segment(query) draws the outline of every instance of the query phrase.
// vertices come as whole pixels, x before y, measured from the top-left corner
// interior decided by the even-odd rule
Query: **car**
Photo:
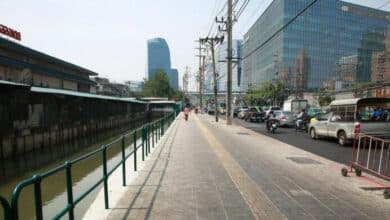
[[[237,117],[238,115],[239,110],[240,108],[239,107],[235,107],[233,110],[233,117]]]
[[[294,125],[294,120],[293,113],[290,111],[283,111],[277,110],[275,111],[274,112],[275,116],[279,123],[279,126],[293,127]]]
[[[337,138],[339,145],[345,145],[353,142],[353,140],[357,132],[376,137],[383,138],[390,138],[390,121],[386,118],[382,118],[374,119],[372,116],[375,109],[382,108],[386,109],[390,108],[390,99],[382,98],[359,98],[355,99],[337,100],[330,103],[330,112],[317,114],[316,118],[309,125],[308,131],[312,139],[316,139],[320,137],[326,137]],[[372,117],[367,117],[368,113]],[[365,117],[361,117],[362,114]]]
[[[307,115],[311,118],[313,118],[316,114],[321,113],[325,113],[325,111],[324,111],[320,108],[309,108],[307,111]]]
[[[260,108],[256,106],[253,106],[248,109],[248,113],[246,114],[245,119],[247,121],[254,121],[258,122],[260,121],[264,121],[265,115],[264,117],[265,113]]]
[[[241,119],[244,119],[248,111],[248,108],[247,107],[243,107],[241,108],[240,108],[238,112],[237,117]]]

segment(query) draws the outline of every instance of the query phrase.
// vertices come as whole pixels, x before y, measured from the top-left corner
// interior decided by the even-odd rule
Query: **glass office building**
[[[175,89],[178,89],[178,73],[177,69],[172,69],[171,66],[170,53],[168,45],[165,40],[166,39],[160,38],[154,38],[147,41],[147,65],[146,78],[148,79],[152,77],[158,71],[162,70],[166,73],[170,80],[170,86]]]
[[[379,78],[385,79],[389,71],[385,71],[388,65],[386,63],[389,59],[382,59],[387,57],[390,51],[388,35],[390,13],[337,0],[319,0],[278,33],[276,32],[281,28],[314,0],[274,0],[266,10],[244,36],[243,57],[243,84],[244,90],[258,88],[262,82],[278,80],[284,82],[291,88],[299,88],[303,90],[311,90],[326,86],[332,81],[334,87],[348,87],[357,82],[364,82]]]
[[[217,78],[217,90],[220,92],[227,92],[227,65],[226,61],[227,53],[227,44],[225,40],[222,44],[218,45],[215,51],[215,55],[216,69],[218,75]],[[233,58],[232,69],[232,92],[241,92],[242,80],[242,67],[241,63],[242,51],[242,40],[232,40],[232,54]],[[205,81],[205,91],[209,92],[213,91],[213,74],[211,53],[207,54],[207,58],[205,66],[206,70]]]

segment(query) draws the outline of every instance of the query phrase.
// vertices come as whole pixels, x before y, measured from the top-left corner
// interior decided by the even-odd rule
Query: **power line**
[[[250,56],[255,52],[260,49],[276,36],[284,29],[289,25],[292,23],[301,15],[308,9],[315,4],[318,0],[314,0],[309,4],[297,14],[285,24],[280,28],[273,34],[261,44],[254,49],[241,59],[243,60]]]
[[[243,31],[244,27],[246,27],[251,19],[253,18],[260,9],[260,8],[264,6],[264,4],[268,1],[261,1],[260,3],[253,12],[249,17],[248,15],[248,17],[242,25],[240,25],[241,29],[240,27],[239,31],[236,31],[239,33]]]
[[[241,6],[237,12],[236,19],[238,19],[243,12],[247,6],[249,4],[250,0],[245,0],[243,4]]]
[[[218,0],[216,0],[214,6],[214,8],[212,12],[210,20],[211,20],[210,25],[210,26],[207,36],[210,36],[210,34],[215,24],[214,19],[215,15],[214,17],[215,12],[218,7],[217,8],[218,2]],[[223,5],[222,10],[219,11],[221,12],[218,12],[216,16],[218,16],[218,14],[220,14],[223,10],[225,6],[224,7]]]
[[[386,2],[382,5],[377,8],[378,9],[380,9],[384,7],[388,4],[390,3],[390,0]]]

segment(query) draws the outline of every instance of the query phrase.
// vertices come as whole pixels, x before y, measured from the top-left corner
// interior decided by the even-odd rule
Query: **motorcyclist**
[[[266,117],[265,121],[267,130],[269,131],[270,130],[270,126],[271,126],[273,120],[275,120],[275,115],[273,111],[274,110],[270,110]]]
[[[306,116],[306,114],[305,109],[302,109],[301,111],[297,116],[296,124],[297,128],[301,128],[301,127]]]

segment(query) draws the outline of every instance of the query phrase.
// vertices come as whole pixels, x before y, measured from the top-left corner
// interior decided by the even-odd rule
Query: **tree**
[[[189,99],[185,96],[184,92],[170,88],[169,83],[169,79],[166,73],[162,70],[160,70],[154,74],[154,76],[149,79],[144,79],[144,85],[142,93],[141,91],[141,96],[144,97],[167,97],[168,99],[172,99],[175,101],[182,101],[185,103],[189,103]]]
[[[323,95],[318,97],[318,102],[320,106],[326,106],[330,104],[332,100],[330,96],[328,95]]]
[[[283,99],[286,94],[285,93],[286,88],[284,84],[280,82],[275,83],[275,84],[270,81],[266,81],[266,82],[261,83],[260,88],[256,90],[253,90],[247,93],[245,97],[246,101],[248,101],[251,105],[255,104],[259,104],[263,105],[265,103],[273,104],[274,105],[279,105],[278,100]]]
[[[144,79],[144,86],[143,90],[141,94],[142,97],[169,97],[171,90],[169,86],[169,79],[165,71],[161,70],[154,74],[154,76],[149,79]]]

